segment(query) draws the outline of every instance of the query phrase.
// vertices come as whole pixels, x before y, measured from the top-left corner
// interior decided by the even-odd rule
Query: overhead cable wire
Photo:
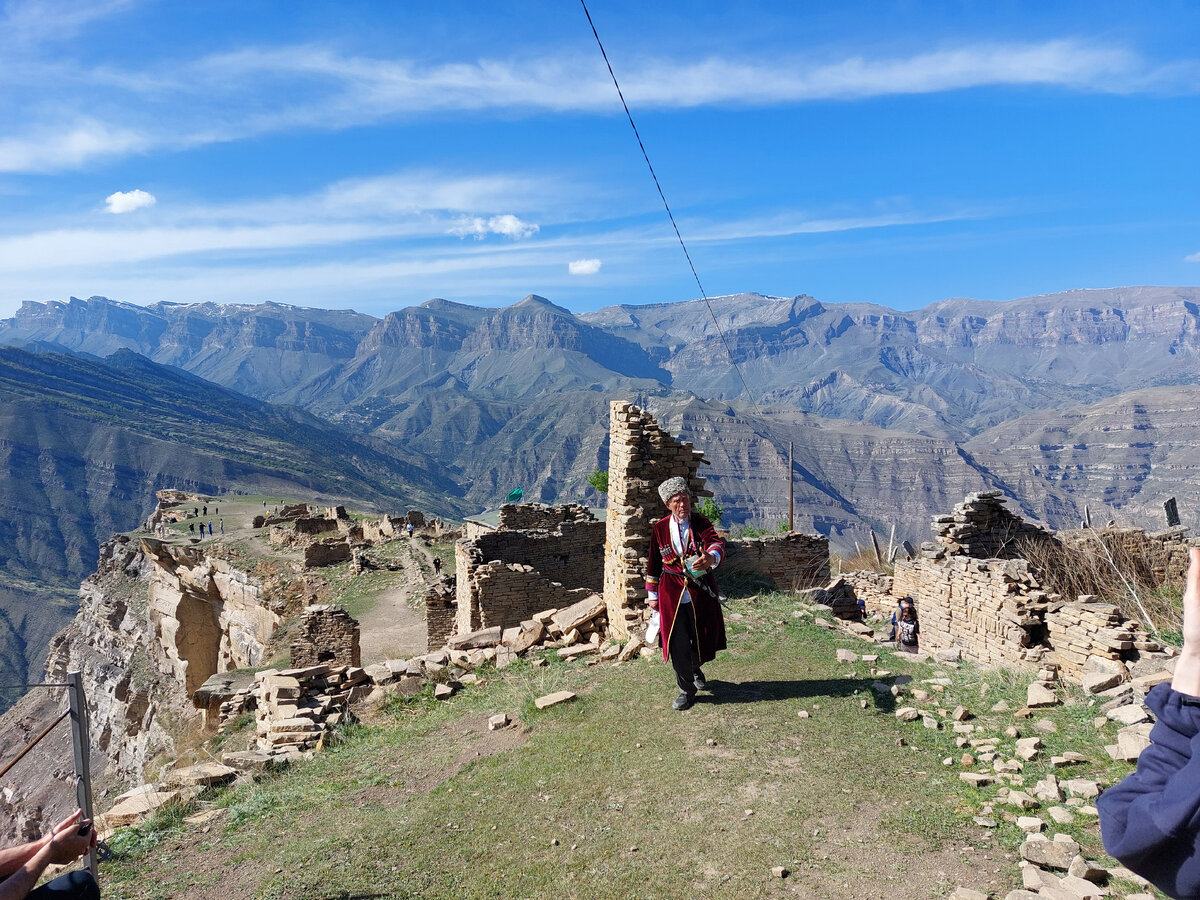
[[[630,111],[612,66],[586,4],[586,0],[581,0],[584,12],[609,72],[637,141],[686,259],[698,286],[702,297],[729,357],[731,365],[737,374],[751,402],[758,412],[758,406],[754,393],[749,387],[734,357],[731,349],[701,282],[653,167]]]

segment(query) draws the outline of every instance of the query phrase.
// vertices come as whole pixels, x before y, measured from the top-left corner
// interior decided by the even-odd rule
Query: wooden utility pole
[[[789,461],[788,465],[789,485],[789,504],[788,527],[789,533],[794,532],[794,478],[793,455],[793,442],[789,440]]]

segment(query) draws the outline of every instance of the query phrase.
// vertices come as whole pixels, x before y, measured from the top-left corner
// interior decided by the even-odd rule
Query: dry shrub
[[[1094,595],[1121,608],[1123,613],[1140,615],[1143,623],[1153,632],[1178,632],[1182,626],[1182,611],[1178,591],[1160,583],[1154,573],[1162,567],[1153,547],[1137,548],[1113,534],[1097,531],[1080,537],[1068,543],[1055,538],[1019,538],[1014,548],[1029,564],[1043,588],[1071,601],[1081,594]]]

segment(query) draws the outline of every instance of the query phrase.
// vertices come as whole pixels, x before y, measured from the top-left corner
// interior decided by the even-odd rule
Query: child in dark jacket
[[[1174,898],[1200,898],[1200,548],[1192,547],[1189,552],[1187,583],[1183,599],[1184,621],[1184,648],[1178,659],[1171,684],[1154,687],[1145,700],[1157,719],[1150,736],[1151,745],[1141,753],[1136,772],[1103,793],[1097,802],[1105,848],[1113,856]]]

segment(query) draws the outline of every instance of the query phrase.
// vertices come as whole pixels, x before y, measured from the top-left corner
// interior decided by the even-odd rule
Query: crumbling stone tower
[[[290,645],[292,667],[303,668],[324,664],[348,666],[361,666],[359,624],[343,609],[331,605],[319,604],[306,607],[300,621],[297,632]]]
[[[705,480],[697,474],[700,464],[709,462],[690,443],[678,441],[660,428],[656,420],[643,410],[626,402],[615,401],[610,404],[609,474],[604,573],[604,594],[610,630],[622,636],[641,623],[645,607],[644,573],[647,562],[651,524],[666,513],[656,488],[662,481],[675,476],[687,478],[694,496],[713,496],[705,487]]]

